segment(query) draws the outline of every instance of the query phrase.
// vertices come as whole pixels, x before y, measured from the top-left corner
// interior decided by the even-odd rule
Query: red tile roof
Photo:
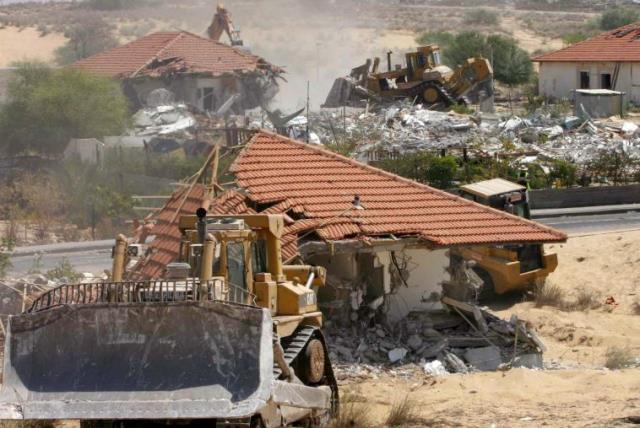
[[[411,235],[423,239],[433,246],[445,246],[475,244],[496,244],[526,242],[550,242],[567,240],[565,234],[547,227],[467,200],[364,164],[321,148],[265,132],[256,133],[230,169],[236,176],[238,185],[246,191],[249,198],[260,205],[288,203],[307,218],[318,221],[317,233],[322,239],[331,240],[389,235],[404,236]],[[350,210],[355,195],[359,195],[364,210]]]
[[[566,241],[566,235],[545,226],[483,206],[422,184],[411,181],[317,147],[265,132],[256,133],[231,167],[244,194],[231,189],[213,200],[205,186],[197,185],[193,187],[178,214],[193,214],[199,206],[214,214],[256,213],[252,206],[259,206],[263,213],[284,213],[288,222],[284,230],[282,246],[283,260],[289,260],[298,254],[298,239],[313,230],[324,240],[363,239],[379,236],[415,237],[434,247],[462,245]],[[157,236],[151,244],[151,256],[136,267],[133,278],[156,278],[162,275],[166,264],[176,260],[179,252],[180,236],[176,221],[172,222],[187,190],[183,188],[175,192],[162,210],[155,215],[156,225],[151,232]],[[359,195],[364,210],[351,209],[354,195]]]
[[[124,45],[113,48],[76,62],[73,67],[83,69],[101,75],[109,77],[135,77],[143,75],[155,75],[167,72],[186,72],[207,74],[218,76],[229,73],[244,72],[250,72],[267,69],[278,72],[282,71],[259,57],[231,46],[184,31],[174,31],[172,32],[155,32]]]
[[[599,35],[557,51],[542,55],[533,58],[534,61],[541,62],[584,62],[599,61],[640,62],[640,23],[634,23]]]

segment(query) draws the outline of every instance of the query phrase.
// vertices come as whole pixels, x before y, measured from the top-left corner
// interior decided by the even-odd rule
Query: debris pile
[[[318,134],[323,143],[340,140],[356,141],[356,149],[352,156],[362,161],[371,161],[424,151],[448,149],[467,149],[476,156],[507,156],[519,163],[538,161],[543,162],[560,159],[584,165],[590,162],[603,150],[613,150],[626,154],[632,158],[640,159],[640,128],[632,122],[613,118],[602,120],[593,120],[585,111],[578,116],[564,116],[542,108],[527,117],[511,116],[502,118],[478,115],[469,115],[429,110],[420,105],[405,101],[373,113],[350,110],[350,112],[324,111],[311,117],[311,129]]]
[[[541,367],[545,347],[536,334],[515,317],[507,322],[478,307],[445,297],[442,301],[446,309],[423,312],[411,312],[405,319],[390,326],[378,324],[370,326],[354,326],[350,328],[328,328],[328,334],[332,356],[338,363],[392,366],[402,364],[419,364],[427,374],[436,375],[446,372],[464,373],[474,370],[486,371],[512,367]]]

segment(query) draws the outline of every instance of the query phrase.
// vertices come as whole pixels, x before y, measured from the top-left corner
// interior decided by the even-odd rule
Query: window
[[[580,89],[590,89],[590,77],[589,72],[584,71],[580,71]]]
[[[252,270],[253,274],[259,273],[263,273],[268,272],[267,264],[267,260],[266,241],[261,239],[251,243],[252,253]]]
[[[216,98],[214,94],[214,88],[208,87],[203,88],[198,88],[198,95],[201,101],[202,109],[206,111],[211,111],[216,110],[217,106]]]
[[[229,283],[234,286],[239,288],[246,289],[244,249],[242,242],[227,242],[227,253],[228,273]]]
[[[607,73],[603,73],[602,75],[601,73],[601,89],[612,89],[612,83],[611,74]]]

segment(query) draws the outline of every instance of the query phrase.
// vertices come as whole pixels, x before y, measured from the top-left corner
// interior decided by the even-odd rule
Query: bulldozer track
[[[301,354],[310,340],[315,339],[319,340],[322,344],[325,354],[325,368],[323,381],[320,382],[330,387],[332,392],[331,414],[336,415],[339,409],[339,405],[338,386],[329,357],[328,348],[323,334],[319,327],[313,326],[302,326],[292,335],[281,340],[284,351],[284,356],[286,364],[291,366]],[[282,376],[282,370],[274,363],[273,373],[276,380]]]

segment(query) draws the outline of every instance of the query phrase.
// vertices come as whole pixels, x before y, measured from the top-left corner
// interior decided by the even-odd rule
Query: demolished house
[[[281,213],[286,217],[282,245],[283,258],[287,263],[301,258],[306,263],[324,266],[328,270],[327,285],[319,294],[321,308],[335,326],[360,326],[371,333],[358,338],[342,338],[342,349],[351,345],[353,356],[339,355],[342,361],[361,360],[357,352],[371,354],[365,361],[398,360],[433,358],[450,345],[440,343],[437,353],[428,338],[406,330],[396,337],[397,341],[411,339],[413,348],[400,348],[384,330],[400,320],[410,320],[422,330],[439,335],[433,322],[429,331],[422,329],[425,311],[442,311],[444,304],[465,315],[454,322],[445,315],[440,316],[439,326],[455,335],[456,328],[466,337],[470,327],[463,319],[477,320],[481,325],[476,327],[486,338],[460,339],[455,343],[483,347],[500,342],[490,337],[520,328],[518,323],[506,324],[488,313],[481,313],[475,306],[443,297],[443,284],[467,286],[465,278],[473,280],[473,274],[468,275],[467,262],[448,254],[452,248],[521,243],[565,242],[566,235],[545,226],[513,216],[358,162],[324,149],[262,131],[252,137],[230,168],[236,179],[237,188],[221,192],[219,186],[193,182],[177,191],[153,218],[155,224],[148,234],[156,235],[146,255],[129,274],[135,279],[161,278],[167,265],[178,259],[181,238],[176,219],[183,214],[193,214],[197,208],[203,207],[213,214]],[[376,344],[373,352],[369,344],[358,346],[367,337]],[[518,346],[529,347],[524,332]]]
[[[152,91],[161,88],[167,89],[175,94],[176,100],[204,111],[216,112],[222,108],[240,115],[246,110],[267,104],[277,94],[279,77],[283,73],[282,69],[247,51],[184,31],[166,31],[152,33],[129,43],[110,49],[74,63],[73,67],[99,75],[121,80],[126,95],[137,108],[146,104],[147,98]]]

